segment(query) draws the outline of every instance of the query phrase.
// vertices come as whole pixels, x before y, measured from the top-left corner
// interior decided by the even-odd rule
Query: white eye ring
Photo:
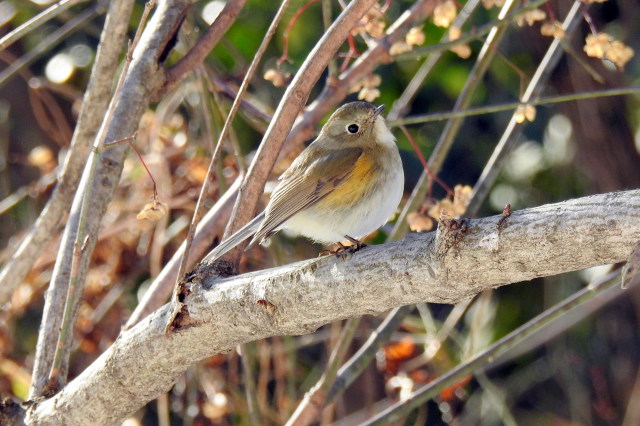
[[[346,128],[347,132],[354,134],[358,132],[359,130],[359,126],[356,124],[349,124]]]

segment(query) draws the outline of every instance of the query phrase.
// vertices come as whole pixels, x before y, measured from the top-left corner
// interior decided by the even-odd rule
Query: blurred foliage
[[[114,340],[145,289],[183,240],[208,164],[209,152],[232,102],[222,89],[236,90],[276,10],[276,1],[250,0],[235,24],[209,56],[201,72],[190,76],[144,115],[136,145],[159,184],[160,197],[168,205],[168,214],[157,223],[136,220],[136,214],[151,198],[151,182],[133,153],[126,162],[120,186],[105,218],[76,327],[76,343],[70,374],[75,377]],[[545,339],[523,352],[487,366],[481,376],[465,379],[410,416],[415,424],[620,424],[640,410],[638,391],[640,293],[636,287],[597,313],[584,307],[583,320],[568,330],[550,328]],[[638,99],[627,97],[537,107],[537,118],[526,126],[520,144],[506,161],[481,215],[498,214],[507,202],[515,210],[602,191],[640,187]],[[89,76],[91,63],[78,64],[78,52],[94,57],[104,16],[99,16],[45,53],[20,74],[0,86],[0,200],[8,206],[0,212],[0,229],[4,261],[43,207],[55,183],[52,175],[64,157],[68,141]],[[442,342],[434,339],[454,307],[435,305],[414,310],[371,367],[341,396],[325,417],[327,422],[357,413],[383,398],[395,400],[437,376],[604,273],[602,268],[506,286],[476,298]],[[249,424],[241,364],[235,352],[216,355],[191,368],[167,395],[135,414],[126,424],[155,424],[168,419],[171,424]],[[334,323],[309,336],[272,338],[247,345],[253,364],[259,406],[265,424],[283,424],[321,373],[340,329]],[[10,307],[0,313],[0,394],[25,400],[46,287],[58,248],[55,242],[43,248],[39,261],[15,294]],[[530,27],[511,26],[472,104],[488,105],[517,100],[552,38],[541,36],[539,22]],[[584,21],[575,36],[565,41],[573,50],[563,58],[543,92],[547,95],[638,85],[640,62],[635,55],[622,70],[585,55],[582,48],[590,27]],[[452,188],[457,184],[474,186],[511,113],[467,117],[439,176]],[[408,115],[450,110],[466,81],[483,39],[472,42],[469,60],[446,51],[411,103]],[[640,52],[640,1],[609,1],[584,8],[597,31],[605,31]],[[215,200],[238,175],[239,162],[249,162],[268,123],[243,109],[232,134],[242,154],[239,160],[228,146],[218,168],[218,183],[209,197]],[[323,31],[320,1],[299,16],[288,37],[288,59],[278,71],[294,74]],[[278,236],[268,248],[252,249],[243,260],[243,271],[314,257],[322,249],[300,239]],[[421,60],[402,60],[380,65],[375,71],[381,78],[379,103],[393,105],[421,64]],[[167,64],[173,64],[193,45],[207,27],[202,11],[223,4],[219,1],[202,1],[193,6]],[[81,3],[0,53],[5,64],[23,55],[88,5]],[[28,1],[0,1],[1,34],[5,34],[43,10],[44,6]],[[267,116],[274,111],[285,89],[259,77],[251,84],[249,102]],[[306,0],[294,0],[262,64],[262,74],[273,68],[283,52],[285,27]],[[405,134],[395,129],[407,176],[407,196],[423,170]],[[428,123],[408,128],[427,159],[445,123]],[[53,58],[64,53],[73,71],[60,83],[46,71]],[[497,17],[497,8],[477,10],[463,29],[465,33]],[[387,26],[414,2],[393,0],[381,19]],[[435,44],[447,31],[428,20],[421,27],[428,44]],[[562,19],[570,2],[557,1],[545,3],[546,15]],[[367,317],[353,347],[358,348],[381,319]],[[424,212],[448,194],[436,185],[422,208]],[[584,72],[583,62],[596,69],[605,81],[596,83]],[[139,0],[130,25],[133,34],[144,4]],[[385,241],[387,227],[370,237],[369,244]],[[592,155],[591,143],[603,146],[608,155]],[[597,112],[603,103],[616,120],[608,120]],[[366,50],[367,43],[359,36],[354,38],[360,54]],[[339,2],[330,2],[334,18],[340,12]],[[312,101],[324,84],[326,73],[310,97]]]

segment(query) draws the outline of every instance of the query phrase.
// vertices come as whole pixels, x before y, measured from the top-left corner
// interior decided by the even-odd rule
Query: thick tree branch
[[[190,51],[172,67],[167,70],[165,86],[163,88],[162,93],[164,93],[176,84],[190,72],[200,65],[233,23],[246,3],[246,0],[232,0],[227,2],[224,7],[202,37]]]
[[[54,397],[36,405],[28,415],[27,424],[117,424],[128,414],[171,387],[175,379],[193,363],[203,358],[232,348],[241,343],[271,336],[309,333],[326,323],[351,316],[380,313],[392,307],[419,302],[452,303],[469,298],[481,291],[510,283],[626,260],[640,237],[640,190],[598,195],[514,212],[498,227],[501,215],[470,221],[459,227],[454,222],[442,223],[436,233],[412,234],[402,241],[366,248],[349,258],[324,257],[218,281],[209,267],[202,267],[191,276],[185,301],[191,324],[165,336],[165,326],[169,312],[168,305],[120,336],[114,344],[84,372]]]

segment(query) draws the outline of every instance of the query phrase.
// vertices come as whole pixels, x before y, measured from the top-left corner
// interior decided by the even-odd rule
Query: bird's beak
[[[377,117],[378,116],[384,111],[386,105],[382,104],[381,105],[377,107],[374,111],[373,117]]]

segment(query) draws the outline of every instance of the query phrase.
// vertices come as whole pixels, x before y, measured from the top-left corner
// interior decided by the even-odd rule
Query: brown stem
[[[189,73],[202,63],[206,57],[226,32],[236,19],[246,2],[246,0],[229,0],[220,13],[204,34],[185,56],[182,58],[173,66],[166,71],[166,81],[162,91],[164,93],[176,84]]]

